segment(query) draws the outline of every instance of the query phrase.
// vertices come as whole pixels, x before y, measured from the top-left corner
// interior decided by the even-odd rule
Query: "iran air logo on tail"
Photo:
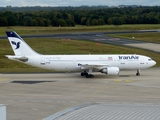
[[[15,43],[17,42],[14,41],[11,41],[12,44],[16,46],[15,49],[15,50],[19,48],[20,46],[20,42]]]

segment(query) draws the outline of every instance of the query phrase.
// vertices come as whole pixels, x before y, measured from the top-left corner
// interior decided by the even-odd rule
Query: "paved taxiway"
[[[141,70],[141,76],[135,76],[136,71],[121,71],[119,76],[107,76],[104,74],[99,73],[95,73],[95,78],[89,78],[81,77],[79,73],[56,73],[50,74],[52,73],[46,74],[0,74],[0,104],[7,104],[7,120],[40,120],[49,116],[64,109],[78,105],[89,103],[94,103],[117,104],[143,104],[160,105],[160,73],[159,75],[160,68],[149,68],[151,69]]]

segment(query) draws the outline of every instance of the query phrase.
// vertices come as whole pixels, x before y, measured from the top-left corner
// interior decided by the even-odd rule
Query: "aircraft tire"
[[[87,73],[86,76],[85,74],[86,78],[90,78],[90,77]]]
[[[94,78],[94,75],[90,74],[89,76],[90,78]]]
[[[86,78],[94,78],[94,75],[90,74],[86,74],[86,76],[85,74]]]
[[[82,71],[81,76],[84,76],[86,74],[83,72]]]
[[[137,76],[140,76],[140,73],[136,73]]]

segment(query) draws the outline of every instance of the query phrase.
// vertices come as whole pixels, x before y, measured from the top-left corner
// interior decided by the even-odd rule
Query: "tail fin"
[[[21,37],[14,31],[6,31],[7,36],[14,52],[16,56],[20,56],[33,55],[39,55],[39,53],[35,52]]]

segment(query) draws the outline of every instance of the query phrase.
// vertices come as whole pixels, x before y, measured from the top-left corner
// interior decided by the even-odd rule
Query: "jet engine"
[[[106,73],[108,75],[118,75],[119,73],[119,68],[117,67],[106,67],[108,68],[104,68],[99,72],[104,73]]]

